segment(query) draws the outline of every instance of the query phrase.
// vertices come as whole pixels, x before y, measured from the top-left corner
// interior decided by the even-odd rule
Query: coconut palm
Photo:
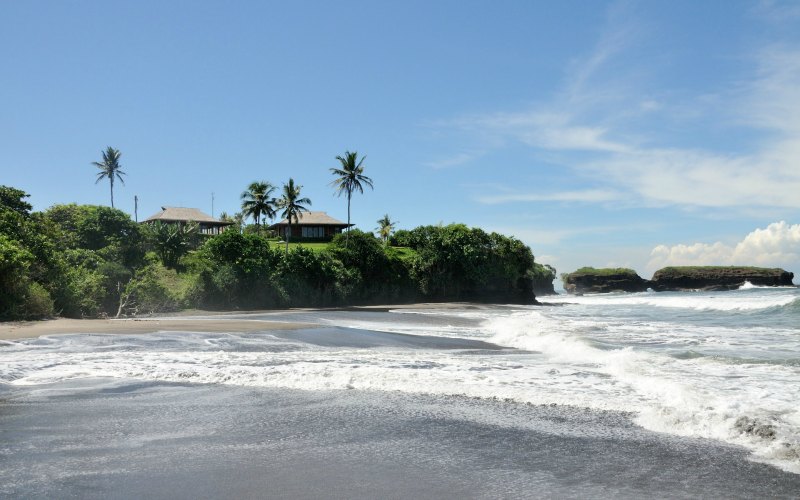
[[[103,162],[92,162],[93,165],[101,170],[97,175],[96,184],[100,182],[103,178],[108,178],[110,182],[111,202],[111,207],[114,208],[114,199],[113,192],[115,179],[120,181],[124,186],[124,181],[122,176],[127,174],[121,168],[119,161],[121,155],[120,151],[109,146],[106,150],[102,152]]]
[[[335,187],[338,195],[347,194],[347,213],[348,233],[346,236],[346,247],[349,237],[351,200],[353,192],[357,191],[363,194],[364,189],[363,186],[366,185],[373,189],[373,184],[371,179],[363,174],[364,168],[362,164],[366,157],[364,157],[357,161],[357,152],[352,152],[346,151],[344,155],[335,157],[341,164],[341,168],[331,168],[330,170],[337,178],[329,184]]]
[[[300,198],[302,186],[295,184],[291,177],[286,185],[284,183],[282,197],[278,200],[277,205],[282,211],[281,216],[287,220],[288,224],[288,228],[285,239],[286,241],[286,253],[288,253],[289,241],[291,234],[292,220],[299,222],[303,212],[309,212],[308,208],[304,205],[312,205],[310,199],[306,197]]]
[[[253,181],[248,187],[248,189],[241,194],[242,205],[241,206],[244,217],[252,217],[257,227],[260,226],[262,215],[271,220],[275,215],[275,199],[270,197],[276,188],[270,183],[265,181],[257,182]]]
[[[385,245],[387,245],[389,238],[394,230],[397,223],[390,220],[388,214],[385,214],[382,218],[377,221],[378,225],[379,225],[376,229],[378,232]]]

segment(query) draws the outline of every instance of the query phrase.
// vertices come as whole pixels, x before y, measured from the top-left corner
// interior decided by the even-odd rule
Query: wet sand
[[[223,332],[249,332],[271,330],[287,330],[307,328],[315,326],[302,323],[297,323],[274,321],[230,319],[172,318],[133,319],[76,319],[58,318],[60,319],[31,322],[4,323],[0,325],[0,340],[11,340],[58,334],[121,334],[152,333],[162,331]]]
[[[0,429],[5,430],[2,466],[0,470],[0,498],[140,499],[203,498],[397,498],[463,499],[468,498],[796,498],[800,485],[800,477],[747,459],[747,451],[707,440],[661,435],[639,428],[624,414],[567,407],[533,406],[468,398],[360,391],[318,391],[121,381],[68,381],[29,392],[19,387],[0,394]]]
[[[273,330],[292,330],[313,328],[319,325],[307,323],[265,319],[264,315],[283,315],[306,311],[314,311],[319,309],[290,309],[282,310],[232,312],[205,311],[191,310],[157,317],[112,319],[78,319],[60,318],[48,320],[0,323],[0,340],[12,340],[59,334],[125,334],[152,333],[164,331],[219,332],[251,332]],[[393,309],[433,309],[454,308],[463,309],[480,307],[473,304],[461,303],[420,303],[414,304],[367,306],[329,309],[339,311],[345,310],[386,311]],[[258,319],[246,319],[251,315],[258,315]]]

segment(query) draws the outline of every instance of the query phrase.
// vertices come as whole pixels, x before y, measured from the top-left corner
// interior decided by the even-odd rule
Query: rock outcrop
[[[634,271],[630,269],[620,268],[613,269],[609,268],[597,269],[589,267],[580,269],[572,273],[562,274],[562,281],[567,292],[571,294],[625,292],[642,292],[648,289],[648,281],[643,279]]]
[[[557,295],[552,281],[548,283],[534,283],[533,290],[536,296]]]
[[[779,268],[706,266],[702,267],[667,267],[656,271],[648,285],[655,291],[720,290],[732,290],[738,288],[747,282],[757,286],[793,286],[793,281],[794,274]]]

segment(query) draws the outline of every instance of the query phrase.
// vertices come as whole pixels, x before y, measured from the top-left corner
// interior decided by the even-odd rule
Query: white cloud
[[[613,201],[620,198],[619,193],[609,190],[594,189],[590,190],[557,192],[541,194],[535,193],[511,193],[478,197],[477,201],[484,204],[497,204],[515,202],[530,202],[545,201],[568,202],[596,202]]]
[[[496,113],[490,115],[465,117],[444,123],[446,125],[455,126],[464,130],[477,131],[483,134],[492,134],[514,139],[534,147],[552,150],[577,150],[603,152],[624,152],[630,148],[626,145],[609,140],[605,127],[578,125],[573,123],[574,119],[566,112],[532,112]]]
[[[538,150],[557,153],[562,164],[585,182],[597,179],[630,202],[645,206],[675,205],[686,208],[704,207],[734,209],[745,211],[763,208],[790,209],[800,208],[800,53],[797,47],[769,45],[752,54],[754,69],[751,80],[730,81],[727,88],[715,88],[714,114],[706,110],[693,118],[680,118],[686,127],[702,127],[709,116],[718,116],[720,122],[735,120],[733,124],[750,130],[752,139],[747,152],[731,153],[739,146],[722,151],[709,148],[687,147],[678,142],[669,144],[663,134],[658,141],[645,139],[655,131],[637,119],[646,114],[666,118],[686,107],[684,102],[674,106],[632,86],[619,87],[620,75],[617,80],[603,79],[604,67],[634,42],[629,21],[618,12],[610,16],[613,23],[623,21],[605,32],[625,35],[604,35],[587,57],[573,62],[566,82],[553,100],[524,111],[472,116],[450,121],[448,125],[492,138],[494,143],[502,145],[510,140],[520,142]],[[531,193],[523,195],[487,196],[480,200],[486,203],[553,200],[547,193]],[[609,200],[604,196],[583,196],[582,201],[604,202]]]
[[[454,167],[463,165],[481,156],[479,153],[468,153],[464,152],[456,155],[424,163],[424,165],[436,169],[441,169]]]
[[[710,244],[706,243],[682,244],[672,246],[660,245],[653,249],[647,267],[650,272],[669,265],[752,265],[772,267],[782,267],[792,271],[800,271],[793,268],[800,264],[800,224],[790,225],[783,221],[773,223],[762,229],[755,229],[734,246],[718,242]]]
[[[770,162],[766,156],[776,151],[764,152],[750,156],[728,156],[708,152],[683,149],[640,149],[627,154],[588,161],[583,165],[584,169],[613,182],[618,186],[639,196],[643,204],[674,204],[686,206],[715,207],[771,207],[800,208],[800,163],[795,163],[799,157],[784,157]]]

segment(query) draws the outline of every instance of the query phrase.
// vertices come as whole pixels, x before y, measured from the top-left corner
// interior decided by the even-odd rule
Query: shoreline
[[[386,312],[396,309],[467,309],[480,308],[482,305],[461,302],[449,303],[425,303],[324,308],[303,308],[247,311],[219,311],[187,310],[150,317],[109,319],[84,319],[58,318],[43,320],[6,322],[0,323],[0,341],[17,340],[57,334],[147,334],[161,331],[224,332],[250,333],[259,331],[280,330],[293,330],[315,328],[317,324],[291,321],[274,321],[267,319],[241,319],[242,315],[263,315],[315,311],[359,311]]]

